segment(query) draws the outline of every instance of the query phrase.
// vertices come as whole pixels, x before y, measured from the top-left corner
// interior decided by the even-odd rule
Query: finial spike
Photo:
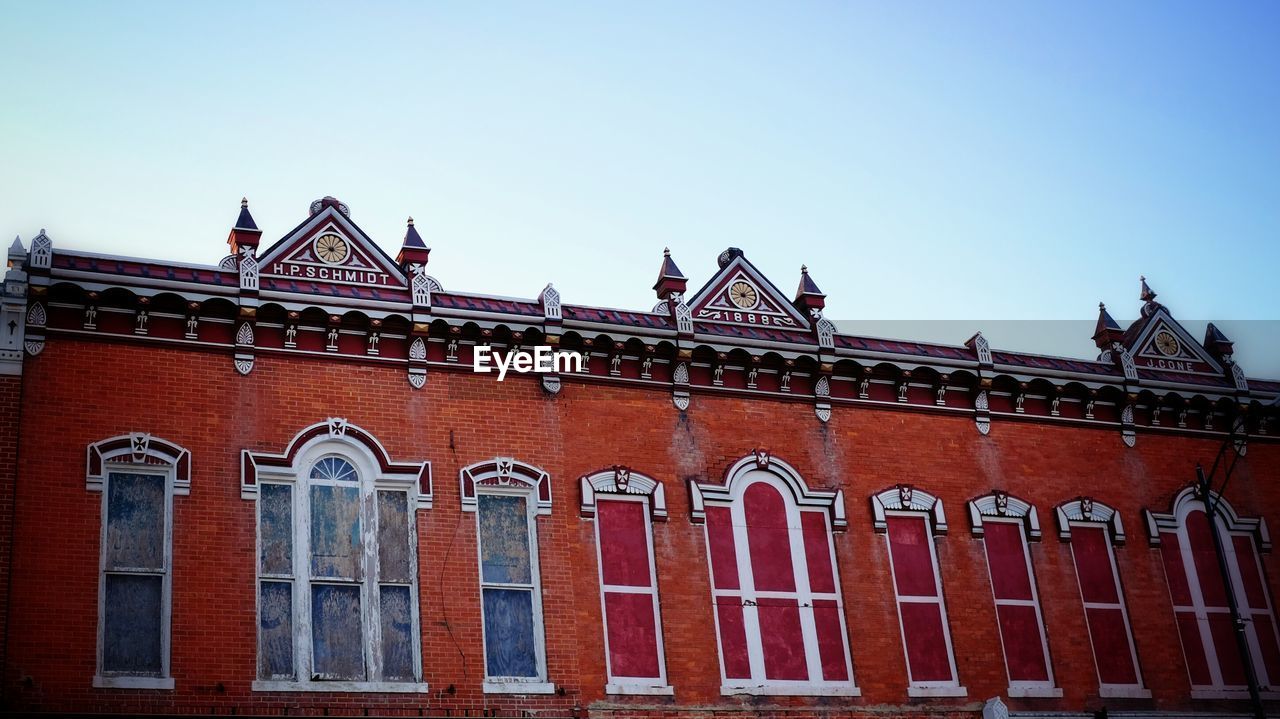
[[[802,264],[801,269],[802,274],[808,274],[807,265]]]
[[[409,216],[407,222],[408,226],[413,226],[414,224],[414,220],[412,216]]]
[[[670,257],[670,251],[669,247],[664,247],[663,253],[665,258],[666,257]]]
[[[247,197],[242,197],[241,206],[243,208],[247,208],[248,204],[248,202]]]
[[[1103,302],[1099,302],[1099,310],[1101,311],[1105,311],[1106,309],[1105,305]]]

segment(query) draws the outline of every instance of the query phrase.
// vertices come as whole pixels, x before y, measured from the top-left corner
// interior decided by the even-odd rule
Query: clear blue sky
[[[1180,319],[1280,320],[1280,3],[934,3],[185,3],[0,2],[0,229],[27,239],[46,226],[58,247],[215,263],[244,194],[269,241],[301,221],[311,200],[330,193],[351,205],[353,219],[393,253],[410,214],[433,249],[431,271],[448,288],[531,297],[552,280],[568,302],[648,309],[662,248],[668,245],[695,287],[707,278],[724,246],[737,246],[789,293],[804,262],[829,296],[829,316],[839,320],[959,319],[952,343],[996,320],[1093,320],[1100,299],[1122,320],[1137,316],[1137,275],[1144,273]],[[1250,374],[1280,374],[1277,324],[1237,322],[1238,351]],[[997,335],[994,344],[1089,357],[1089,325],[1046,345]]]

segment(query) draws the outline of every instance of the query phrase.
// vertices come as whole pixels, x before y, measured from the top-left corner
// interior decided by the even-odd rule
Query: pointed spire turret
[[[659,299],[666,300],[673,294],[677,293],[683,295],[687,287],[687,279],[671,257],[669,248],[664,248],[664,256],[659,276],[653,288],[656,292]]]
[[[1203,345],[1205,349],[1219,361],[1229,358],[1233,353],[1233,342],[1226,337],[1224,333],[1212,323],[1208,323],[1206,330]]]
[[[825,295],[818,287],[809,274],[806,265],[801,265],[801,275],[796,295],[793,304],[799,309],[803,310],[822,309],[825,305]]]
[[[242,248],[248,248],[256,251],[261,239],[262,232],[257,226],[248,208],[248,198],[242,198],[240,212],[227,240],[232,254],[239,254]]]
[[[1098,349],[1108,349],[1115,342],[1121,341],[1123,336],[1123,330],[1107,311],[1104,303],[1099,302],[1099,314],[1093,338]]]
[[[400,252],[397,256],[397,262],[404,266],[416,264],[421,265],[427,264],[430,251],[415,228],[413,217],[408,217],[407,222],[407,227]]]

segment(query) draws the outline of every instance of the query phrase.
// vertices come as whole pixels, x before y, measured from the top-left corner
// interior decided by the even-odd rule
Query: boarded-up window
[[[665,670],[661,647],[661,628],[649,513],[648,497],[625,498],[602,495],[597,499],[596,522],[602,601],[604,613],[607,666],[610,682],[614,684],[665,685]]]
[[[259,499],[259,616],[258,675],[265,680],[411,682],[419,677],[415,574],[415,544],[409,492],[375,488],[372,477],[363,477],[347,459],[328,455],[314,464],[302,487],[278,482],[262,482]]]
[[[917,687],[952,687],[958,685],[951,648],[951,641],[935,551],[926,515],[922,513],[887,515],[887,539],[910,683]]]
[[[1246,683],[1244,668],[1231,623],[1225,583],[1218,563],[1209,522],[1204,511],[1196,509],[1184,513],[1179,531],[1161,531],[1161,549],[1176,620],[1192,686],[1198,689],[1243,690]],[[1265,687],[1280,683],[1280,647],[1272,605],[1252,534],[1228,531],[1220,525],[1217,529],[1226,553],[1230,581],[1245,625],[1247,643],[1259,683]]]
[[[1007,671],[1011,685],[1051,685],[1053,681],[1043,629],[1042,617],[1021,521],[1003,521],[988,519],[983,523],[983,537]]]
[[[706,510],[706,537],[711,566],[712,590],[725,683],[731,687],[752,688],[771,684],[800,688],[807,686],[839,691],[853,687],[842,602],[835,570],[833,545],[827,509],[820,507],[799,507],[791,489],[768,472],[753,469],[742,477],[744,490],[730,506],[708,506]]]
[[[121,472],[109,472],[105,489],[105,521],[103,530],[102,583],[103,624],[101,630],[101,674],[108,676],[163,677],[166,672],[165,649],[167,629],[168,479],[160,474]]]
[[[1126,608],[1107,528],[1098,524],[1075,523],[1071,528],[1071,548],[1100,683],[1104,687],[1136,687],[1142,685]]]
[[[489,678],[540,679],[546,677],[541,652],[541,609],[536,580],[537,570],[532,549],[534,545],[534,525],[526,495],[482,494],[477,496],[477,519],[480,559],[486,674]]]

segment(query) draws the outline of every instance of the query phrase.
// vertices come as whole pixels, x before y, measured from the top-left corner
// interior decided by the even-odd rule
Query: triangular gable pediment
[[[737,325],[805,329],[810,327],[809,322],[764,275],[742,256],[738,255],[730,260],[693,298],[689,303],[694,321]]]
[[[325,207],[267,250],[259,259],[261,278],[311,284],[374,287],[407,287],[407,279],[396,263],[344,214],[334,207]]]
[[[1135,339],[1128,348],[1136,366],[1140,369],[1148,369],[1222,378],[1224,371],[1222,366],[1161,306],[1141,322],[1145,323],[1137,333]]]

